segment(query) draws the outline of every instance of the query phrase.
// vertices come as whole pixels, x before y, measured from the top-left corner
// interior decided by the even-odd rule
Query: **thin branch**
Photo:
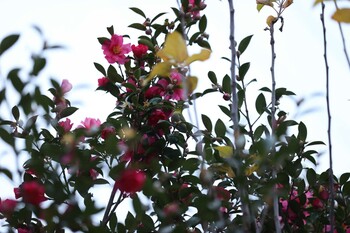
[[[346,45],[345,38],[342,27],[342,25],[339,21],[338,24],[338,25],[342,40],[343,48],[344,53],[348,64],[350,70],[350,59],[348,54]],[[339,9],[338,4],[337,6],[337,2],[338,1],[334,0],[334,3],[337,10]]]
[[[271,67],[270,67],[272,83],[271,96],[271,135],[273,143],[272,144],[272,156],[276,155],[275,142],[276,120],[275,115],[276,109],[276,89],[275,68],[275,62],[276,56],[275,49],[274,28],[275,23],[276,23],[279,18],[279,16],[278,15],[277,19],[272,22],[269,29],[270,33],[271,58]],[[279,213],[279,204],[278,197],[276,193],[276,186],[274,186],[273,195],[273,209],[274,215],[275,231],[276,233],[280,233],[281,231],[281,227],[279,219],[280,214]],[[272,178],[275,180],[277,177],[276,168],[273,167],[272,174]]]
[[[113,187],[108,203],[106,208],[104,214],[102,221],[102,224],[105,225],[106,225],[110,218],[110,214],[113,203],[113,201],[115,197],[116,191],[117,193],[117,188]]]
[[[325,27],[324,13],[325,5],[322,1],[322,11],[320,17],[322,23],[323,33],[324,56],[324,57],[326,72],[326,102],[327,106],[328,124],[328,128],[327,132],[328,136],[329,161],[329,181],[330,203],[330,209],[329,216],[330,228],[331,226],[330,232],[334,232],[334,190],[333,169],[333,161],[332,152],[331,131],[331,116],[330,112],[329,91],[329,69],[327,55],[327,51],[326,30],[326,25]]]
[[[235,45],[235,31],[234,33],[235,26],[234,15],[235,11],[233,3],[233,0],[228,0],[229,5],[230,17],[230,34],[229,38],[230,42],[231,58],[231,67],[230,69],[231,73],[232,107],[232,113],[231,117],[233,122],[234,138],[234,143],[236,147],[235,152],[239,151],[237,147],[242,147],[236,142],[238,141],[239,133],[238,110],[237,86],[236,79],[236,57],[237,53]],[[249,231],[251,228],[251,215],[249,207],[247,203],[248,199],[248,195],[244,182],[241,188],[239,188],[239,193],[242,205],[243,219],[243,225],[244,231]]]

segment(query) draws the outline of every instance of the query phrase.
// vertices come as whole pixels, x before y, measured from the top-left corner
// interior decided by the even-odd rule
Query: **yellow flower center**
[[[121,51],[121,47],[119,46],[114,46],[113,49],[112,48],[114,54],[119,54]]]

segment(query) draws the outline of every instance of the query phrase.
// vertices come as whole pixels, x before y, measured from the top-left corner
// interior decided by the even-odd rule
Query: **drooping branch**
[[[322,1],[322,9],[320,17],[322,23],[323,35],[324,57],[325,66],[326,72],[326,103],[327,107],[328,125],[327,136],[328,134],[328,139],[329,161],[329,181],[330,203],[329,218],[330,226],[330,232],[334,232],[334,190],[333,169],[332,144],[331,137],[331,115],[330,111],[329,92],[329,68],[327,54],[327,50],[326,29],[324,15],[325,4]]]

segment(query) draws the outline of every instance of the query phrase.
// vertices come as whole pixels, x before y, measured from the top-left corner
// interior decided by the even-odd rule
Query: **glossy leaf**
[[[226,75],[225,75],[222,82],[222,88],[224,92],[230,94],[232,93],[231,84],[231,80],[230,76]]]
[[[109,66],[107,70],[107,77],[114,83],[122,83],[124,80],[121,75],[120,76],[114,66],[110,65]]]
[[[304,123],[302,122],[300,122],[298,128],[298,139],[304,142],[306,141],[307,135],[307,129]]]
[[[12,109],[12,115],[16,121],[18,121],[20,116],[19,108],[16,106],[15,105]]]
[[[208,76],[211,82],[215,85],[217,85],[217,79],[216,75],[213,71],[209,71],[208,74]]]
[[[256,109],[259,114],[265,113],[264,112],[266,109],[266,101],[265,96],[261,93],[260,93],[257,98],[255,104]]]
[[[37,76],[40,72],[45,67],[46,63],[46,59],[42,57],[33,57],[33,63],[34,61],[33,68],[30,74],[34,76]]]
[[[206,129],[210,132],[212,131],[212,125],[211,121],[209,117],[203,114],[200,116],[202,117],[202,121]]]
[[[224,137],[226,133],[226,127],[222,120],[220,119],[218,119],[215,125],[215,129],[214,127],[215,132],[218,137]]]
[[[136,29],[143,31],[145,31],[147,29],[146,26],[142,25],[144,24],[136,23],[134,23],[128,26],[128,27]]]
[[[239,54],[243,54],[246,49],[248,46],[250,42],[252,37],[254,36],[252,35],[250,35],[246,37],[239,43],[238,47],[238,51],[241,53]]]
[[[146,16],[144,12],[140,9],[135,7],[130,7],[132,8],[128,8],[130,9],[136,13],[140,15],[144,18],[146,19]]]
[[[243,80],[250,67],[250,62],[249,62],[242,64],[239,68],[239,76],[240,80]]]
[[[71,115],[79,109],[75,107],[68,107],[63,110],[62,111],[60,114],[61,119],[62,118],[67,117]]]
[[[200,20],[199,23],[199,31],[202,33],[204,33],[207,27],[207,19],[205,15],[203,15]]]
[[[19,93],[21,93],[23,90],[25,86],[25,85],[22,81],[19,76],[19,73],[20,69],[16,68],[12,70],[8,73],[8,74],[7,78],[12,81],[11,82],[14,87],[17,91]]]
[[[103,66],[98,63],[94,62],[94,64],[95,68],[99,71],[105,76],[107,76],[106,72]]]

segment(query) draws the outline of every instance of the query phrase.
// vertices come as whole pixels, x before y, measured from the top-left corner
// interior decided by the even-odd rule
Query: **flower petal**
[[[169,62],[162,62],[157,64],[153,67],[153,68],[151,72],[147,78],[143,81],[143,85],[145,85],[156,76],[165,76],[165,77],[170,75],[171,67],[171,63]]]
[[[188,65],[195,61],[204,61],[208,59],[210,57],[211,51],[207,49],[202,49],[200,53],[196,54],[194,54],[189,57],[184,61],[185,65]]]
[[[182,36],[179,32],[175,31],[169,34],[168,34],[165,41],[164,48],[159,51],[158,50],[157,56],[161,57],[164,61],[175,60],[176,63],[181,63],[187,59],[188,57],[186,43]]]

